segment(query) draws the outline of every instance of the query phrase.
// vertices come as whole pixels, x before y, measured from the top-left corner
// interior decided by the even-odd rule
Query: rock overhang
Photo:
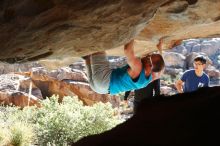
[[[139,55],[160,49],[168,49],[180,43],[184,39],[191,38],[216,37],[220,37],[220,1],[200,0],[139,0],[135,1],[129,0],[115,0],[111,1],[105,0],[101,1],[95,0],[88,0],[84,1],[72,0],[63,1],[53,0],[44,1],[40,0],[18,0],[8,1],[4,0],[0,2],[1,11],[0,9],[0,43],[1,49],[0,56],[0,60],[11,63],[40,60],[41,59],[51,59],[58,58],[62,61],[63,58],[67,58],[78,57],[99,51],[110,50],[108,49],[117,48],[116,55],[123,55],[122,45],[134,37],[136,40],[135,50]]]

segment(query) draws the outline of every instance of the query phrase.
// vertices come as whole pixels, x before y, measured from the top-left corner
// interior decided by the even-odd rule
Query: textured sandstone
[[[10,62],[10,63],[37,60],[43,58],[56,59],[66,64],[70,64],[69,59],[73,61],[73,57],[78,57],[102,50],[116,49],[109,52],[109,54],[122,55],[123,52],[122,45],[131,39],[136,37],[135,51],[140,55],[159,49],[167,49],[179,44],[181,40],[189,38],[212,37],[220,37],[220,1],[216,0],[125,0],[88,0],[84,1],[74,0],[10,0],[2,0],[0,3],[0,43],[1,49],[0,56],[0,60]]]
[[[79,56],[84,55],[101,50],[105,50],[119,46],[138,34],[145,26],[147,22],[151,19],[159,6],[164,3],[164,0],[135,0],[137,1],[129,0],[88,0],[84,1],[74,0],[46,0],[48,1],[40,0],[1,0],[0,5],[1,9],[0,14],[0,45],[2,50],[0,53],[0,59],[11,63],[16,62],[29,61],[36,60],[50,56],[62,58],[69,56]]]

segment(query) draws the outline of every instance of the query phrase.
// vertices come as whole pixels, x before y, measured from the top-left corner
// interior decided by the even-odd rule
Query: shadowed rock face
[[[132,146],[165,145],[218,145],[220,144],[218,131],[220,130],[220,124],[219,126],[220,118],[220,105],[219,107],[220,101],[220,87],[214,87],[212,88],[206,88],[190,93],[179,94],[169,97],[160,96],[154,99],[147,99],[143,101],[138,110],[136,115],[131,118],[124,123],[121,124],[111,130],[104,133],[86,137],[80,140],[71,146],[112,146],[116,145],[127,146]]]
[[[0,55],[0,60],[11,63],[38,60],[42,58],[58,58],[79,57],[83,55],[87,55],[97,51],[106,50],[119,47],[116,51],[116,55],[121,55],[122,48],[120,47],[131,39],[135,37],[137,41],[135,49],[140,55],[154,50],[158,47],[162,49],[167,49],[179,43],[182,39],[202,37],[215,37],[220,36],[220,1],[216,0],[126,0],[87,0],[83,1],[77,0],[12,0],[0,0],[0,44],[1,48]]]
[[[135,1],[131,0],[87,0],[83,1],[77,0],[16,0],[1,0],[0,5],[1,9],[0,14],[0,45],[2,50],[0,54],[0,59],[11,63],[16,62],[37,60],[41,58],[45,58],[49,56],[57,56],[61,57],[74,56],[81,56],[93,52],[113,48],[122,44],[138,34],[145,26],[147,22],[151,19],[159,6],[164,3],[164,0],[139,0]]]

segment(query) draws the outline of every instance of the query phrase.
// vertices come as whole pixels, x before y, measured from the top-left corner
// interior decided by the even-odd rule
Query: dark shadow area
[[[219,133],[220,129],[220,91],[219,93],[220,87],[210,87],[208,88],[202,88],[194,92],[188,93],[178,94],[171,96],[165,96],[161,95],[151,99],[145,99],[137,110],[137,114],[132,117],[125,122],[119,125],[111,130],[98,135],[89,136],[80,140],[71,146],[114,146],[118,145],[122,146],[126,146],[169,145],[220,145]]]

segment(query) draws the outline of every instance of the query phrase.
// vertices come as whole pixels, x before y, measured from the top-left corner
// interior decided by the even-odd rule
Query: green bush
[[[93,134],[97,134],[110,129],[120,122],[117,118],[113,116],[114,111],[109,104],[98,103],[93,106],[83,106],[82,102],[75,97],[65,97],[61,104],[58,103],[58,97],[54,96],[48,99],[43,102],[43,108],[39,109],[37,115],[38,119],[36,119],[37,123],[36,128],[38,131],[38,136],[41,140],[38,142],[43,145],[49,142],[54,143],[61,146],[64,142],[74,142],[85,136]]]
[[[9,130],[1,126],[0,129],[0,146],[4,146],[9,144]]]
[[[15,107],[7,107],[5,108],[1,107],[0,114],[0,146],[28,146],[33,142],[34,138],[34,132],[32,126],[28,124],[24,121],[19,119],[20,116],[18,116],[23,114],[23,112],[22,111]]]
[[[178,74],[174,76],[172,76],[168,74],[162,74],[160,79],[165,81],[167,85],[168,84],[174,84],[180,77],[180,75]]]
[[[11,145],[16,146],[29,146],[31,144],[34,137],[34,135],[32,127],[26,124],[22,123],[18,123],[20,122],[16,123],[10,127],[10,131],[11,131],[10,135],[10,139],[9,140]]]
[[[64,97],[63,102],[58,104],[58,96],[52,96],[51,98],[46,100],[42,101],[42,108],[31,107],[27,107],[21,110],[15,107],[8,107],[3,110],[0,110],[0,122],[0,126],[3,126],[5,128],[11,127],[16,123],[20,123],[24,126],[15,126],[21,128],[17,129],[9,128],[10,132],[8,133],[13,133],[13,138],[3,138],[10,136],[5,136],[0,134],[0,140],[5,141],[8,139],[15,144],[19,145],[21,142],[24,145],[29,142],[32,142],[32,144],[43,145],[53,144],[58,145],[67,145],[72,142],[75,142],[81,138],[88,135],[101,133],[114,127],[118,124],[122,122],[118,117],[114,116],[114,110],[109,103],[105,104],[101,103],[94,104],[93,106],[83,106],[83,103],[75,97]],[[31,131],[29,131],[23,127],[28,127]],[[27,131],[30,136],[27,136]]]

